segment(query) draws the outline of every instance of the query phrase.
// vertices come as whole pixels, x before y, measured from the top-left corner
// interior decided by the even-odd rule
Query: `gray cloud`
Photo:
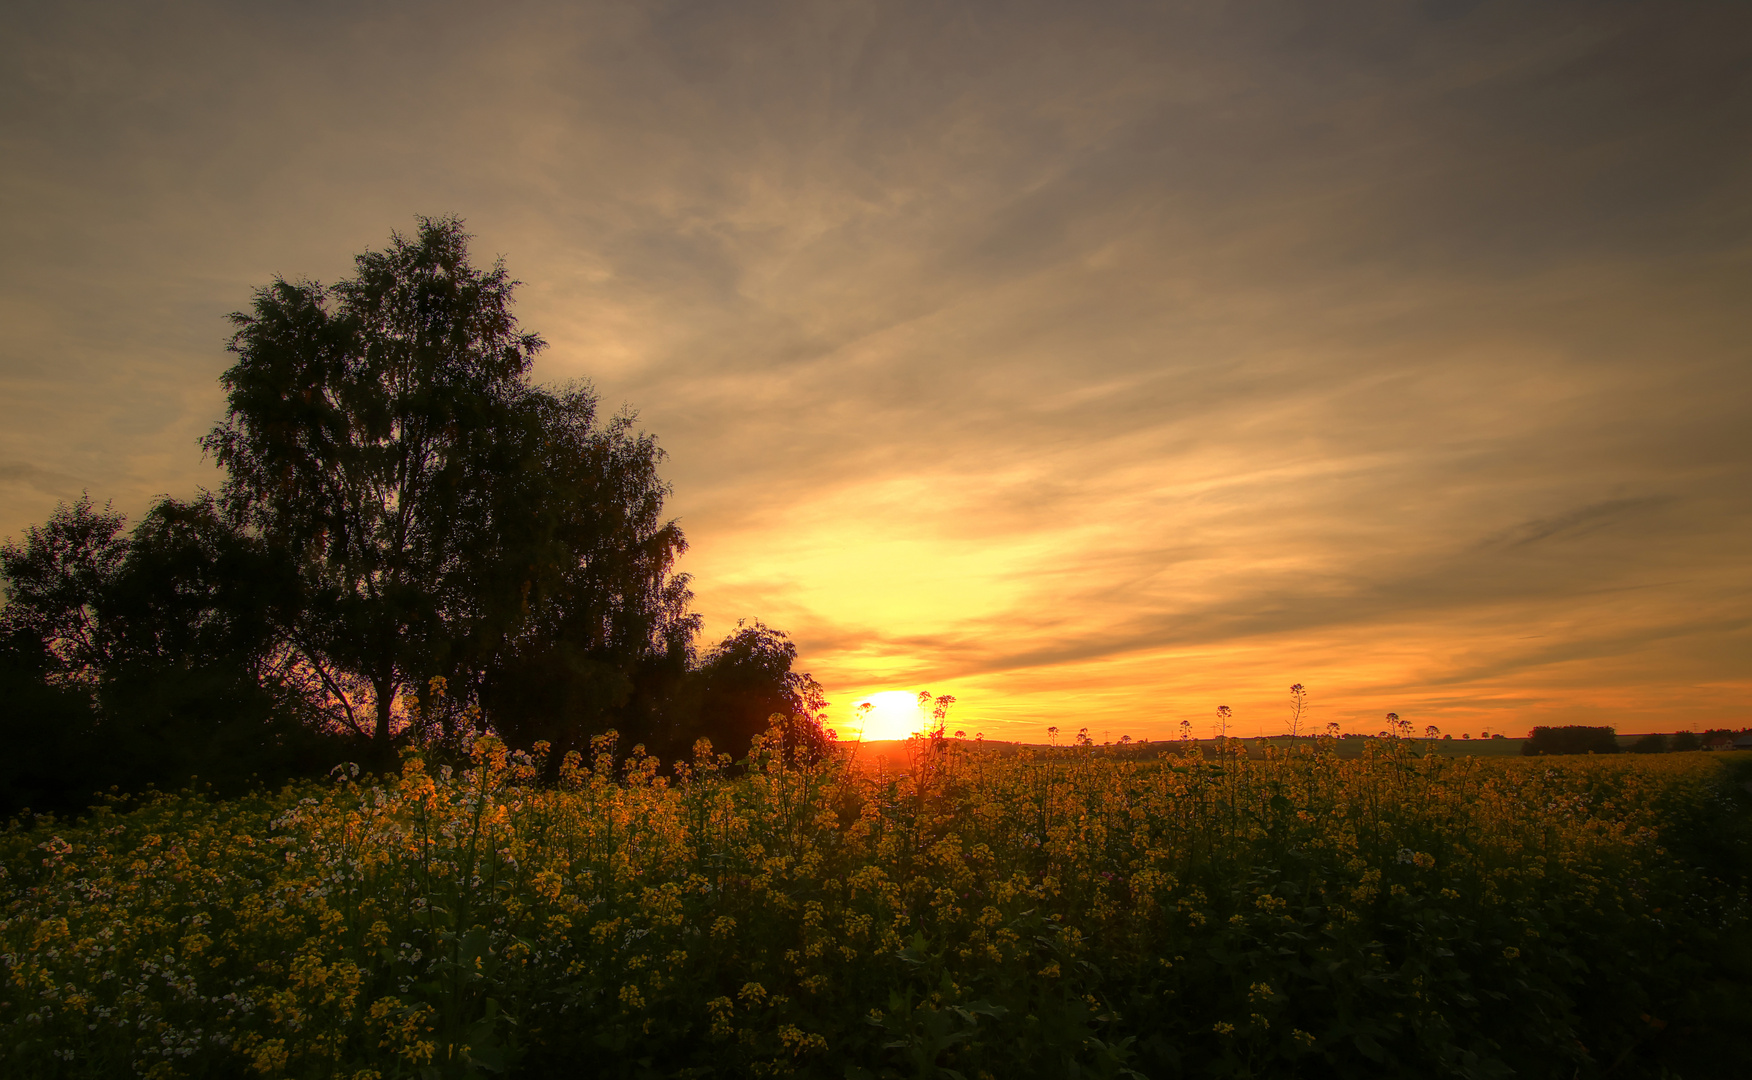
[[[849,693],[882,671],[919,679],[1052,678],[1179,648],[1256,649],[1211,678],[1255,679],[1286,649],[1350,652],[1408,633],[1413,643],[1369,670],[1382,687],[1484,680],[1504,710],[1553,696],[1501,683],[1566,663],[1622,685],[1746,684],[1744,660],[1699,643],[1742,634],[1727,608],[1752,585],[1741,557],[1752,521],[1747,292],[1752,283],[1751,18],[1742,6],[1374,5],[547,4],[252,7],[91,3],[16,12],[0,53],[1,457],[44,471],[0,486],[0,531],[15,533],[84,483],[127,508],[216,479],[193,442],[219,415],[225,314],[274,274],[331,278],[415,212],[459,212],[524,281],[524,320],[553,341],[543,377],[588,376],[662,436],[707,610],[716,623],[753,613],[796,629],[807,657]],[[1552,641],[1504,645],[1529,620]],[[1432,688],[1427,708],[1460,708]]]
[[[77,478],[25,462],[0,461],[0,484],[24,486],[39,494],[54,496],[61,495],[83,486]]]

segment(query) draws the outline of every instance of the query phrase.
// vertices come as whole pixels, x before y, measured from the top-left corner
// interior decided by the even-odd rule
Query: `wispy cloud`
[[[0,388],[7,404],[0,457],[39,470],[0,484],[0,527],[12,533],[85,485],[128,506],[214,480],[193,441],[218,415],[224,315],[275,273],[330,278],[416,212],[459,212],[524,281],[522,316],[552,342],[542,377],[588,377],[663,437],[702,604],[715,629],[748,614],[791,629],[837,699],[892,686],[958,687],[965,706],[1025,734],[1072,713],[1144,734],[1225,701],[1264,714],[1290,680],[1308,683],[1331,714],[1362,725],[1384,699],[1472,725],[1610,713],[1642,725],[1745,720],[1745,539],[1752,534],[1752,371],[1744,362],[1752,268],[1752,80],[1743,7],[1700,4],[1681,18],[1639,5],[1107,6],[890,4],[578,5],[173,6],[153,13],[100,2],[20,12],[0,51]]]

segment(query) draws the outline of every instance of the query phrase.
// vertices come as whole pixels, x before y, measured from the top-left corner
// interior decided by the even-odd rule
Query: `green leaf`
[[[1386,1054],[1384,1050],[1373,1038],[1366,1034],[1359,1034],[1354,1037],[1354,1042],[1358,1050],[1366,1057],[1378,1063],[1386,1063]]]

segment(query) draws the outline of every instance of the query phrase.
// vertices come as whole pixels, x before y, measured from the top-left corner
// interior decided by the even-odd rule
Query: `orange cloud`
[[[1742,9],[1426,7],[1345,13],[1295,4],[1239,9],[763,5],[656,9],[551,3],[490,12],[469,5],[376,5],[369,13],[195,5],[152,17],[43,7],[18,15],[0,50],[0,308],[9,332],[0,345],[0,530],[12,535],[85,486],[130,508],[216,480],[193,442],[217,417],[225,315],[275,273],[331,279],[415,212],[459,212],[524,281],[521,316],[553,343],[539,374],[590,378],[662,437],[709,627],[751,615],[790,629],[839,708],[881,689],[955,693],[957,723],[992,737],[1040,738],[1047,725],[1160,739],[1230,703],[1246,731],[1280,727],[1290,682],[1309,685],[1319,720],[1365,731],[1387,710],[1450,730],[1587,720],[1635,731],[1748,722],[1752,370],[1747,366],[1752,102]]]

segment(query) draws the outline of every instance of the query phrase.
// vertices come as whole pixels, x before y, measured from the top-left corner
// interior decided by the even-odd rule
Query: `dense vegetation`
[[[1339,757],[1326,739],[1251,760],[1239,747],[1118,759],[1093,746],[1000,755],[954,740],[919,741],[904,768],[864,767],[847,754],[788,755],[775,731],[738,771],[705,748],[671,774],[598,738],[591,759],[568,756],[543,785],[544,763],[484,736],[457,772],[409,752],[395,776],[358,776],[220,803],[190,794],[100,811],[78,825],[43,820],[3,836],[5,982],[0,994],[0,1072],[17,1077],[366,1077],[510,1075],[939,1077],[1194,1076],[1710,1076],[1747,1048],[1747,798],[1732,754],[1482,759],[1422,755],[1408,740],[1373,741],[1361,757]]]
[[[1617,753],[1621,751],[1614,729],[1610,727],[1576,726],[1536,726],[1522,745],[1521,752],[1527,756],[1558,754]]]
[[[194,775],[236,793],[252,781],[321,773],[344,757],[391,769],[397,747],[416,740],[454,756],[491,715],[493,731],[519,749],[545,740],[561,755],[611,726],[660,753],[681,755],[702,735],[743,753],[773,712],[812,717],[821,705],[819,687],[791,667],[796,651],[783,634],[753,622],[701,651],[688,578],[673,569],[686,538],[662,513],[669,489],[657,472],[663,454],[628,412],[603,419],[587,385],[540,386],[529,375],[543,342],[511,314],[515,284],[503,266],[473,267],[460,221],[423,218],[416,234],[357,257],[355,276],[329,285],[281,279],[258,291],[248,312],[234,313],[226,417],[203,442],[227,476],[220,493],[159,500],[135,525],[86,496],[0,549],[6,599],[0,618],[0,811],[84,807],[96,789],[183,785]]]

